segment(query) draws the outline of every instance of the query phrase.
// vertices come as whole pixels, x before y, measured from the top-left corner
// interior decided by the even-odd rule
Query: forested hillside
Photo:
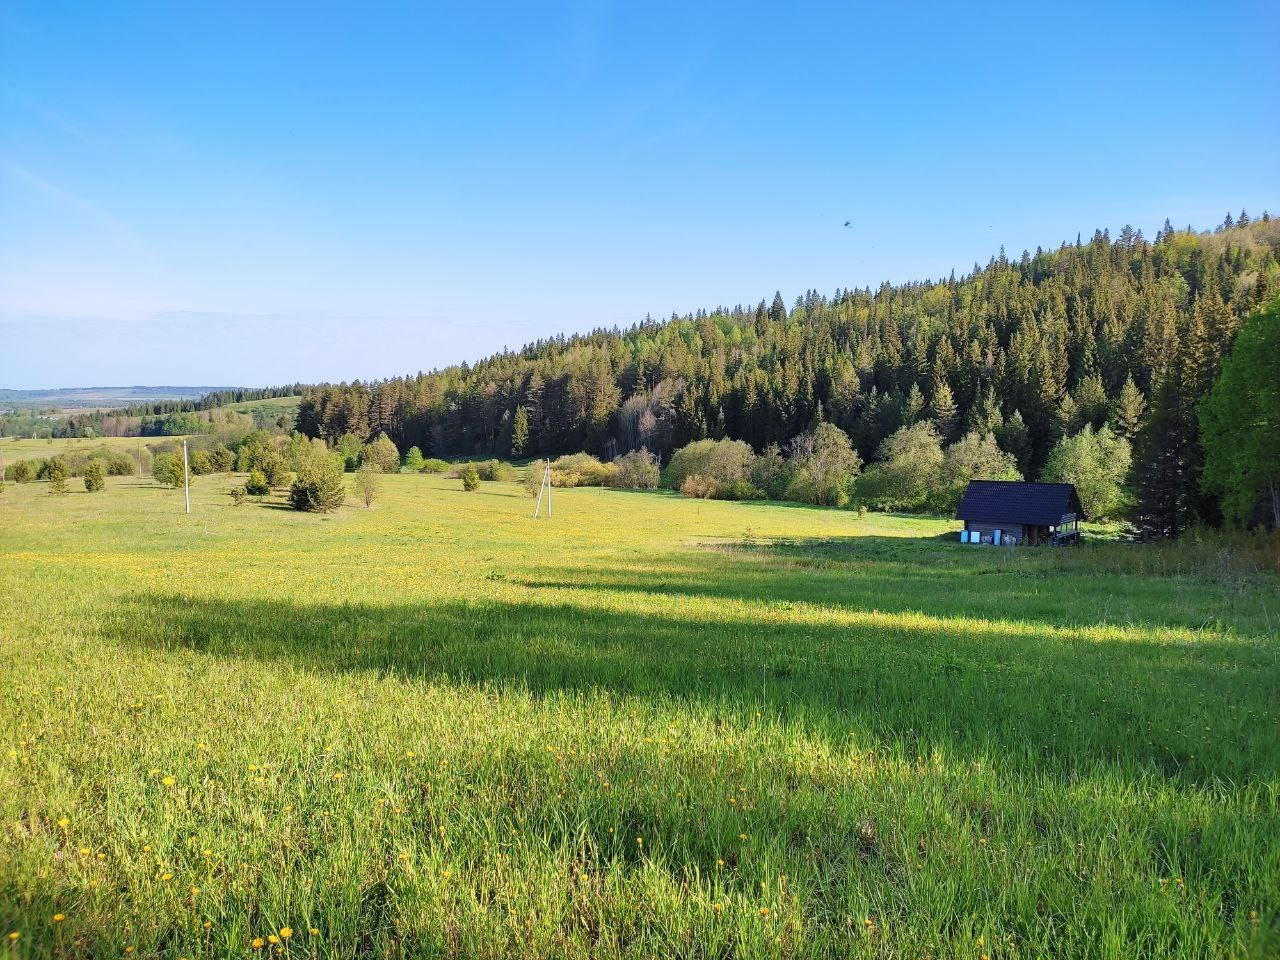
[[[1109,424],[1116,434],[1135,440],[1139,519],[1154,533],[1174,534],[1196,520],[1216,520],[1217,504],[1202,494],[1195,408],[1208,389],[1244,315],[1280,289],[1280,221],[1241,214],[1211,231],[1175,230],[1167,223],[1152,241],[1130,228],[1010,260],[1002,253],[964,277],[821,294],[810,290],[789,307],[780,295],[753,308],[717,309],[616,330],[545,340],[480,361],[414,377],[307,389],[297,418],[300,431],[332,441],[349,432],[368,439],[384,431],[403,449],[413,445],[435,455],[549,455],[584,450],[608,457],[644,446],[662,456],[702,436],[743,439],[758,451],[787,443],[823,419],[848,432],[864,462],[873,461],[885,440],[905,425],[928,418],[949,443],[970,432],[991,433],[1028,478],[1037,476],[1057,441],[1086,427]]]

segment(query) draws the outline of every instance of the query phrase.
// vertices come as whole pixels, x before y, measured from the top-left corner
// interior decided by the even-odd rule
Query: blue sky
[[[0,387],[159,383],[253,384],[376,377],[433,368],[552,334],[770,297],[959,273],[1005,246],[1011,254],[1104,227],[1217,224],[1227,209],[1280,213],[1280,60],[1271,48],[1280,28],[1276,3],[945,6],[940,5],[607,3],[546,4],[104,3],[8,0],[0,9]]]

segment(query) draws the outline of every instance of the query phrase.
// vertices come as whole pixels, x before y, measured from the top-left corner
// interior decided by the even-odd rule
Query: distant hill
[[[212,392],[237,388],[213,386],[129,386],[125,387],[96,387],[31,390],[0,389],[0,407],[15,408],[56,409],[60,410],[94,408],[119,408],[145,402],[197,400]]]

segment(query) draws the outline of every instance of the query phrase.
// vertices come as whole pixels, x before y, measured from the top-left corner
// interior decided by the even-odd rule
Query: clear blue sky
[[[8,0],[0,10],[0,387],[159,383],[242,384],[377,377],[432,368],[547,335],[773,296],[960,273],[997,251],[1050,246],[1100,227],[1217,224],[1227,209],[1280,213],[1280,6],[1275,3],[1045,5],[580,3],[574,4],[85,3]]]

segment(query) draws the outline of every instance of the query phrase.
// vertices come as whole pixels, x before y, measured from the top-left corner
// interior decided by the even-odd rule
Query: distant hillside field
[[[103,447],[124,451],[145,447],[147,443],[155,443],[162,440],[180,440],[180,437],[119,437],[34,439],[19,437],[0,437],[0,454],[7,464],[20,459],[44,459],[77,450],[89,451]]]
[[[1265,956],[1280,907],[1280,677],[1275,576],[1237,571],[1216,548],[1096,545],[1069,550],[962,547],[950,521],[585,488],[555,490],[553,519],[537,519],[521,485],[388,474],[371,510],[350,504],[333,515],[296,514],[275,497],[235,506],[226,492],[243,477],[196,477],[189,517],[181,493],[135,477],[109,478],[104,492],[49,496],[47,482],[7,485],[0,497],[0,634],[4,663],[0,723],[0,932],[18,934],[15,956],[843,957],[1088,958]]]
[[[230,388],[205,386],[182,387],[178,386],[135,386],[131,387],[102,387],[37,390],[20,390],[0,389],[0,407],[51,409],[106,409],[124,407],[138,403],[172,400],[197,400],[209,392]]]

